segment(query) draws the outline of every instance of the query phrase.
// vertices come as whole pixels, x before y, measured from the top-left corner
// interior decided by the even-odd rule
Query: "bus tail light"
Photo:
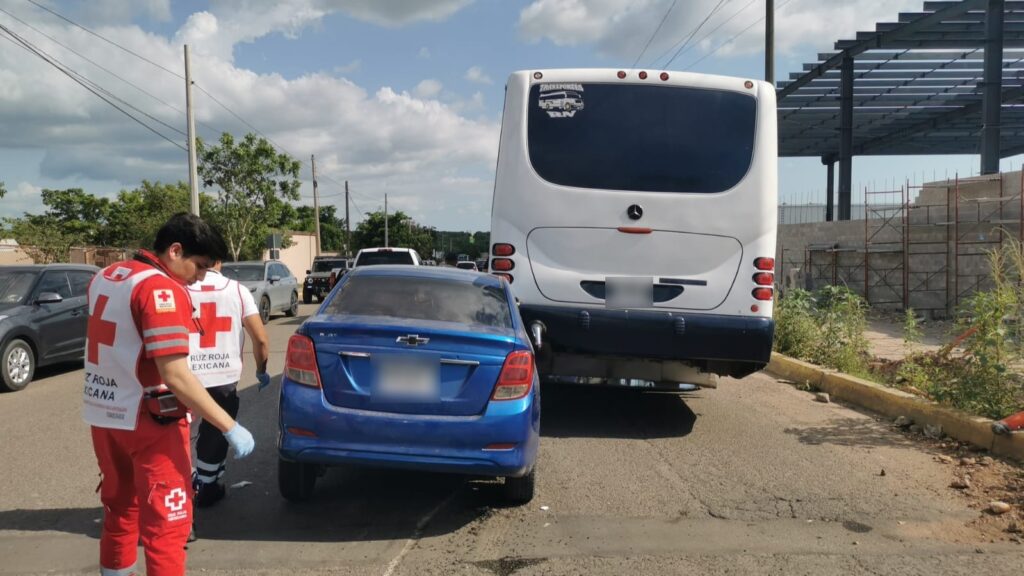
[[[660,79],[663,81],[667,81],[669,78],[669,74],[666,72],[662,72],[660,75]]]
[[[642,80],[646,79],[648,75],[646,71],[640,71],[638,75],[641,80]]]
[[[617,76],[619,79],[623,79],[626,78],[626,72],[621,70],[617,72]]]
[[[514,279],[512,275],[507,273],[495,273],[492,275],[505,279],[509,284],[513,283],[513,279]]]
[[[514,263],[512,259],[506,258],[494,258],[491,263],[491,270],[506,272],[512,270],[514,267]]]
[[[757,284],[763,286],[771,286],[774,281],[774,274],[767,272],[761,272],[753,274],[753,281]]]
[[[532,352],[523,350],[511,352],[506,358],[492,396],[492,400],[512,400],[524,397],[529,393],[532,386],[534,371],[534,360]]]
[[[291,380],[297,383],[317,388],[322,388],[317,364],[315,348],[313,342],[309,337],[295,333],[289,339],[287,348],[284,374]]]
[[[774,270],[775,261],[774,258],[768,257],[759,257],[754,260],[754,264],[755,268],[759,270],[770,271]]]
[[[511,256],[515,254],[515,248],[512,244],[504,243],[495,243],[492,248],[492,254],[495,256],[500,256],[504,257]]]
[[[767,301],[772,300],[773,296],[773,289],[768,287],[760,287],[752,289],[752,295],[756,300]]]

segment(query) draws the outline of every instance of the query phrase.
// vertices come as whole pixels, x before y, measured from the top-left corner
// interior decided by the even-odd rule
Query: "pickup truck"
[[[312,303],[314,296],[320,303],[332,289],[331,281],[331,273],[335,270],[347,270],[349,266],[349,259],[337,256],[318,256],[313,259],[312,269],[306,271],[306,276],[303,286],[303,302],[307,304]]]

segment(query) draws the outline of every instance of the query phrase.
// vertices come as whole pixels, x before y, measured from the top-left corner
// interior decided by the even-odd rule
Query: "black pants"
[[[228,444],[222,432],[204,420],[199,424],[199,431],[196,443],[196,471],[199,482],[206,483],[213,483],[224,475]],[[240,401],[237,392],[237,383],[206,389],[213,398],[232,418],[236,417],[239,410]]]

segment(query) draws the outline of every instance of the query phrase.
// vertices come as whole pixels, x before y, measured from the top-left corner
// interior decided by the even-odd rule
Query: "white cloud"
[[[127,23],[137,16],[157,21],[163,22],[171,20],[170,0],[90,0],[86,2],[76,2],[71,4],[70,14],[76,19],[107,25],[114,23]]]
[[[526,40],[535,42],[545,40],[561,46],[593,45],[603,54],[633,63],[672,4],[671,0],[535,0],[521,11],[518,25],[520,33]],[[814,2],[792,0],[789,5],[780,6],[776,3],[776,49],[779,54],[791,53],[799,46],[810,46],[829,50],[836,39],[852,37],[857,30],[873,30],[875,22],[895,20],[899,11],[920,10],[922,0],[818,0]],[[764,15],[764,3],[727,3],[696,34],[690,44],[697,44],[694,48],[687,47],[669,68],[681,68],[741,32]],[[640,61],[640,65],[663,64],[678,50],[682,40],[719,4],[719,0],[686,0],[676,5]],[[751,29],[720,50],[720,55],[763,51],[763,24],[755,24]]]
[[[360,59],[356,59],[343,66],[337,66],[333,68],[333,72],[337,74],[349,74],[360,70],[362,66],[362,63]]]
[[[413,92],[417,97],[427,99],[435,98],[441,91],[443,87],[442,83],[440,81],[433,79],[426,79],[422,81],[415,87]]]
[[[33,185],[31,183],[22,181],[15,186],[7,185],[7,193],[3,198],[2,202],[4,215],[11,216],[20,216],[26,212],[36,213],[41,212],[41,188]]]
[[[149,34],[134,26],[106,27],[103,35],[175,71],[182,69],[180,38],[202,39],[211,54],[193,60],[194,81],[304,163],[316,153],[318,171],[337,180],[350,180],[353,187],[377,198],[394,191],[397,198],[422,196],[431,200],[420,208],[427,222],[441,226],[455,218],[448,206],[486,205],[492,186],[482,183],[471,190],[447,190],[440,184],[442,177],[484,177],[494,169],[499,129],[497,119],[471,119],[461,115],[461,103],[437,101],[442,86],[436,80],[424,81],[411,94],[386,87],[370,90],[328,73],[309,74],[291,79],[237,67],[230,58],[231,44],[221,42],[225,23],[211,13],[194,14],[174,39]],[[186,152],[152,134],[41,61],[28,58],[24,51],[0,49],[0,158],[8,151],[44,150],[38,169],[40,182],[104,182],[111,189],[136,187],[142,179],[169,181],[187,180]],[[43,30],[177,108],[183,110],[182,81],[72,27],[52,24]],[[170,125],[184,130],[184,115],[138,92],[40,37],[26,32],[27,38],[123,98]],[[228,130],[239,136],[250,130],[198,89],[194,92],[198,133],[208,141],[217,139],[219,130]],[[30,199],[15,193],[8,177],[8,195],[0,204],[0,217],[20,215]],[[476,214],[475,228],[486,228],[488,215],[485,207]],[[337,185],[322,179],[321,194],[338,194]],[[164,127],[155,126],[173,140],[184,145],[184,137]],[[307,165],[302,177],[309,178]]]
[[[482,84],[493,84],[492,78],[485,74],[480,66],[472,66],[466,71],[465,78],[469,81]]]
[[[431,59],[431,54],[430,50],[426,47],[421,47],[417,54],[417,59]]]

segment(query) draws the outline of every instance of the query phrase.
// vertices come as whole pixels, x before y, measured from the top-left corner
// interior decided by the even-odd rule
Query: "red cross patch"
[[[153,290],[153,297],[155,305],[155,311],[159,313],[169,312],[173,312],[176,310],[176,306],[173,292],[166,289]]]

